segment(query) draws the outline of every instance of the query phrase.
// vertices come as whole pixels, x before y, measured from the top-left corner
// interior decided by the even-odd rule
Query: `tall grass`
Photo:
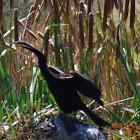
[[[39,110],[50,104],[56,105],[51,93],[38,68],[37,58],[29,52],[20,48],[15,48],[15,46],[11,45],[12,41],[22,40],[30,43],[43,52],[49,65],[54,65],[66,72],[68,75],[70,70],[76,70],[91,78],[91,79],[102,92],[102,97],[104,101],[105,109],[100,108],[96,108],[103,118],[106,117],[110,123],[120,122],[129,123],[133,120],[140,124],[139,118],[140,106],[140,89],[139,85],[140,79],[140,65],[139,61],[140,57],[139,40],[139,22],[137,14],[135,19],[135,5],[134,1],[130,3],[127,0],[124,4],[122,1],[115,1],[109,5],[106,0],[105,0],[104,5],[98,0],[95,3],[89,0],[87,6],[82,2],[78,3],[78,1],[65,1],[60,0],[56,1],[47,1],[47,4],[40,0],[41,1],[36,1],[31,5],[28,13],[25,18],[20,18],[24,12],[19,10],[14,10],[15,18],[11,15],[13,21],[13,27],[11,26],[7,32],[2,32],[0,48],[1,55],[0,60],[0,120],[4,123],[6,119],[8,119],[11,112],[13,120],[17,113],[12,113],[15,108],[19,107],[18,111],[23,114],[30,112],[32,115],[34,111]],[[81,98],[88,104],[92,103],[91,108],[92,110],[95,103],[84,97]],[[128,17],[128,6],[131,5],[130,18],[130,23]],[[3,31],[5,25],[3,23],[2,31]],[[10,22],[7,17],[7,24]],[[124,9],[122,8],[125,3]]]

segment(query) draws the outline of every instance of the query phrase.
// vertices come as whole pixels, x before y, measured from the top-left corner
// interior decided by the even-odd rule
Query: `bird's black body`
[[[44,55],[39,51],[33,47],[26,43],[21,41],[16,43],[14,44],[16,44],[31,51],[32,53],[33,51],[38,58],[39,62],[39,66],[44,77],[48,84],[49,88],[53,95],[60,109],[64,112],[69,114],[78,110],[83,110],[92,120],[92,121],[96,123],[97,125],[102,126],[111,125],[105,121],[98,116],[93,112],[86,107],[86,106],[82,101],[79,95],[78,96],[78,91],[82,93],[84,95],[88,97],[93,98],[101,105],[103,105],[102,101],[100,99],[101,93],[91,81],[87,79],[83,76],[74,71],[71,72],[71,76],[66,76],[64,72],[61,71],[56,68],[51,67],[47,67]]]

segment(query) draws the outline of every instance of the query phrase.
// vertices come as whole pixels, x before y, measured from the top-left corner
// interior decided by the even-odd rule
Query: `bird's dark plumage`
[[[90,80],[86,78],[82,75],[74,71],[71,72],[71,76],[66,76],[66,74],[60,70],[59,70],[56,68],[52,67],[48,67],[46,64],[45,58],[43,54],[41,52],[30,45],[24,42],[19,41],[19,42],[14,43],[18,46],[20,46],[29,50],[34,53],[38,58],[39,62],[39,66],[42,73],[44,77],[48,84],[49,88],[53,95],[59,107],[63,112],[67,113],[71,113],[78,110],[83,110],[91,119],[94,123],[100,126],[104,126],[111,125],[98,116],[88,108],[86,106],[82,101],[77,91],[81,92],[84,95],[88,97],[93,98],[101,105],[103,105],[102,101],[100,99],[101,94],[99,90],[96,87]]]
[[[85,77],[81,74],[80,74],[75,71],[71,71],[70,73],[73,77],[72,79],[73,83],[77,83],[75,85],[75,87],[77,90],[78,91],[84,95],[90,98],[94,98],[96,102],[99,102],[97,103],[103,106],[103,104],[101,100],[100,101],[101,93],[99,90],[92,81]]]

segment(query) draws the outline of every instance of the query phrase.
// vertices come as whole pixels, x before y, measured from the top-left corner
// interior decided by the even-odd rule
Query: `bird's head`
[[[18,41],[14,43],[17,47],[22,47],[32,52],[38,57],[39,61],[44,61],[44,55],[41,53],[43,52],[41,52],[29,44],[25,42],[21,41]]]
[[[17,47],[22,47],[31,51],[32,53],[33,51],[36,55],[36,52],[39,52],[37,49],[25,42],[21,41],[18,41],[14,43]]]

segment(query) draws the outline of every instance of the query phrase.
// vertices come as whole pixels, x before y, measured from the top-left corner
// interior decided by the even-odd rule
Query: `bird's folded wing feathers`
[[[75,86],[76,90],[83,94],[84,95],[90,98],[94,98],[96,102],[97,102],[101,105],[103,106],[103,104],[100,98],[101,97],[101,93],[99,89],[97,88],[93,82],[81,74],[80,74],[75,71],[71,71],[70,74],[74,77],[72,78],[71,79],[72,82],[70,83],[73,84]]]
[[[62,76],[66,77],[67,75],[62,71],[57,68],[56,68],[52,66],[48,66],[49,71],[60,76]]]

